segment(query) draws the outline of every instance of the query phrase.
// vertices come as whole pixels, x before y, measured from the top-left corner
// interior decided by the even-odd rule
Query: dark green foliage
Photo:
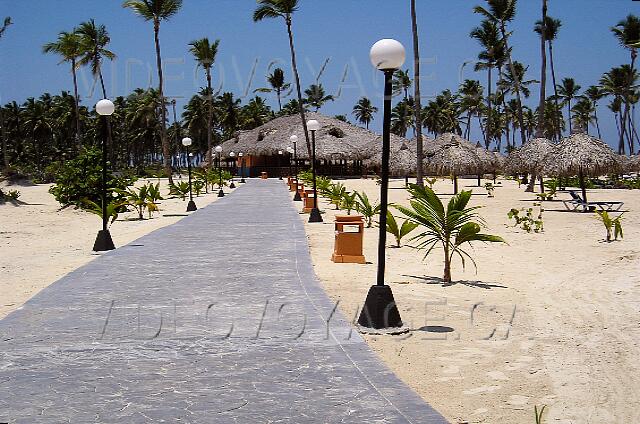
[[[49,191],[62,206],[73,205],[81,207],[86,204],[82,199],[87,199],[96,203],[101,204],[102,161],[101,152],[97,149],[88,148],[82,151],[77,158],[60,163],[55,166],[55,184],[51,187]],[[115,189],[124,190],[135,181],[132,177],[115,177],[111,172],[107,172],[107,188],[109,192]]]

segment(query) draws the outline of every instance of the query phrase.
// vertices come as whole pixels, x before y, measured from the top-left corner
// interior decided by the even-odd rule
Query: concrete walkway
[[[447,422],[388,370],[344,319],[322,290],[312,269],[303,226],[283,182],[251,180],[232,194],[178,222],[106,254],[62,278],[0,322],[0,423],[129,423],[158,422],[213,423],[439,423]]]

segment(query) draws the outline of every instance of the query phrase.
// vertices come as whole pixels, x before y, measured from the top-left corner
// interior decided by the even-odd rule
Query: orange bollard
[[[315,195],[313,190],[304,190],[303,195],[302,193],[303,199],[303,213],[310,213],[313,208],[314,200]]]
[[[332,261],[338,263],[357,263],[362,264],[366,263],[363,253],[363,246],[364,224],[363,217],[359,215],[349,215],[345,216],[335,216],[335,238],[334,251],[332,255]]]

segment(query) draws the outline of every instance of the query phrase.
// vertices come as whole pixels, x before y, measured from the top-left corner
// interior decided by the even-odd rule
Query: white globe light
[[[223,149],[222,146],[219,145],[215,147],[215,151],[219,153],[222,152]]]
[[[404,46],[399,42],[393,39],[382,39],[375,43],[370,50],[370,57],[372,65],[379,70],[393,70],[401,68],[405,61],[406,55]]]
[[[239,157],[243,157],[243,153],[241,152],[237,155],[239,155]]]
[[[235,153],[234,152],[230,152],[229,156],[230,154],[230,157],[235,157]]]
[[[316,120],[309,120],[307,123],[307,128],[311,131],[318,131],[320,128],[320,123]]]
[[[186,147],[190,147],[188,146],[192,145],[192,139],[188,137],[186,137],[182,139],[182,145]]]
[[[297,144],[298,139],[299,138],[295,135],[293,135],[290,137],[290,141],[295,144],[296,142]]]
[[[280,149],[278,152],[279,155],[282,155],[283,153],[282,149],[281,151]]]
[[[113,114],[115,110],[115,105],[111,101],[107,99],[103,99],[103,100],[98,101],[95,108],[97,113],[102,116],[109,116]]]

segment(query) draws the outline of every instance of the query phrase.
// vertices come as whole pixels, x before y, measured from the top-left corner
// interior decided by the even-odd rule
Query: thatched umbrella
[[[564,176],[572,176],[577,175],[580,181],[580,187],[582,191],[583,199],[586,203],[587,197],[584,179],[585,176],[598,176],[610,172],[619,172],[621,168],[620,162],[616,154],[610,147],[600,140],[585,133],[575,133],[566,137],[545,157],[544,162],[543,171],[551,175]]]
[[[391,175],[400,176],[405,176],[416,172],[417,168],[417,148],[414,140],[409,140],[391,133],[390,146],[390,156],[389,171]],[[382,136],[377,135],[371,149],[371,156],[362,163],[367,167],[379,167],[381,163],[382,151]]]
[[[620,160],[624,172],[631,173],[636,172],[640,172],[640,154],[630,155],[632,156],[621,155]]]
[[[322,128],[316,133],[316,158],[323,160],[343,159],[348,160],[362,160],[370,157],[372,148],[378,135],[365,129],[318,113],[308,112],[306,118],[318,120]],[[224,151],[241,151],[246,154],[256,156],[275,156],[279,150],[284,151],[291,146],[290,136],[296,133],[302,140],[304,132],[301,121],[298,115],[291,115],[277,118],[253,130],[239,131],[234,138],[226,141],[222,144]],[[308,150],[303,146],[298,146],[298,159],[310,159]]]
[[[426,155],[426,167],[428,172],[440,175],[452,175],[454,183],[454,193],[458,192],[457,175],[480,172],[483,167],[482,160],[478,157],[475,145],[463,139],[459,136],[451,133],[444,133],[436,138],[431,146],[427,149]]]
[[[526,142],[525,144],[509,153],[506,166],[512,173],[531,173],[532,180],[540,173],[545,163],[545,157],[555,150],[556,144],[545,138],[535,138]],[[544,193],[544,187],[542,178],[540,176],[540,190]],[[535,181],[532,181],[529,190],[532,190]]]

